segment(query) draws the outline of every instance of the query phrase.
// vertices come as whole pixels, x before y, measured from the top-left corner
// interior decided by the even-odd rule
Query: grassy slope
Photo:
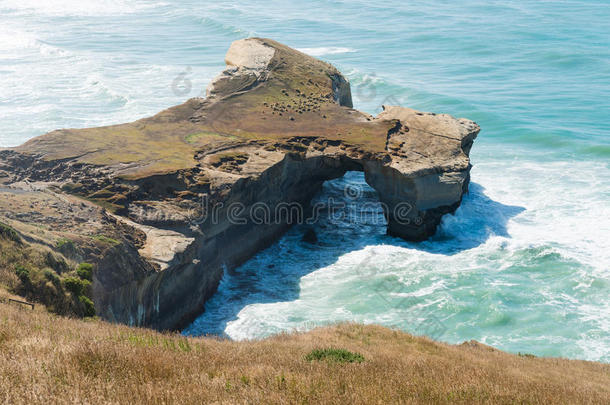
[[[78,277],[75,263],[68,260],[60,254],[38,245],[31,245],[22,241],[18,235],[15,240],[8,239],[1,234],[2,229],[13,229],[0,222],[0,291],[9,291],[18,293],[25,297],[19,299],[42,303],[51,311],[59,314],[83,316],[87,314],[94,314],[93,304],[91,300],[90,279],[82,280]],[[69,291],[71,288],[79,293],[75,294]]]
[[[526,403],[531,404],[606,403],[610,397],[610,365],[587,362],[510,355],[479,344],[447,345],[376,326],[365,326],[348,324],[316,330],[310,333],[283,335],[260,341],[235,342],[206,338],[187,338],[101,322],[75,320],[48,314],[42,308],[32,311],[0,303],[0,403],[7,403],[381,403]],[[328,347],[344,348],[364,355],[365,362],[344,364],[325,361],[309,361],[304,358],[314,349]]]

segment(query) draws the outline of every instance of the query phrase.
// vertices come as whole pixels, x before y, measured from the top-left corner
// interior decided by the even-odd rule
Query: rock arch
[[[97,314],[108,320],[161,329],[178,329],[198,315],[217,287],[224,271],[234,268],[277,239],[292,224],[275,218],[237,223],[231,220],[232,209],[242,207],[246,212],[257,203],[272,208],[284,203],[307,206],[324,181],[336,178],[351,170],[364,171],[366,182],[378,191],[388,223],[388,233],[409,240],[422,240],[433,234],[443,215],[456,210],[469,183],[470,162],[468,155],[479,130],[477,123],[443,114],[425,113],[398,106],[384,106],[384,111],[375,117],[353,109],[349,83],[334,66],[269,39],[251,38],[234,42],[226,55],[227,69],[209,85],[207,98],[195,98],[150,117],[126,124],[97,128],[56,130],[11,150],[0,152],[0,186],[29,187],[32,181],[41,189],[54,187],[112,210],[98,218],[122,236],[120,245],[88,259],[98,264],[93,286]],[[65,226],[85,239],[92,237],[67,218]]]

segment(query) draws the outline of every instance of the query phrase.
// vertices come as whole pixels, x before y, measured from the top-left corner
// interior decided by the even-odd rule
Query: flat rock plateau
[[[443,215],[456,211],[469,184],[469,152],[480,127],[470,120],[387,105],[377,117],[353,109],[349,83],[335,67],[269,39],[251,38],[234,42],[226,54],[227,68],[209,85],[206,98],[194,98],[151,117],[130,123],[97,128],[57,130],[33,139],[18,147],[0,150],[0,221],[15,231],[21,244],[46,252],[58,261],[74,265],[85,261],[94,265],[91,293],[97,315],[106,320],[162,330],[178,330],[203,311],[204,304],[216,290],[224,271],[232,270],[278,239],[300,216],[295,207],[306,207],[325,181],[343,176],[347,170],[363,171],[368,184],[378,192],[388,224],[388,233],[411,241],[424,240],[434,233]]]

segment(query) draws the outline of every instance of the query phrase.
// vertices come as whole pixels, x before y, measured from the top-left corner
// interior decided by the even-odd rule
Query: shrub
[[[361,354],[348,351],[344,349],[326,348],[328,349],[316,349],[312,351],[305,357],[307,361],[320,360],[326,360],[341,363],[351,363],[355,362],[359,363],[365,360]]]
[[[87,297],[83,295],[82,294],[79,298],[80,303],[83,305],[84,309],[84,316],[89,317],[95,316],[96,312],[95,311],[95,307],[93,301]]]
[[[56,243],[57,248],[61,250],[62,249],[68,248],[72,248],[74,247],[74,243],[70,240],[65,238],[60,238]]]
[[[78,256],[78,249],[73,241],[65,238],[60,238],[56,243],[57,250],[65,256],[70,258],[74,258]]]
[[[61,280],[59,276],[54,272],[48,269],[47,268],[44,272],[44,274],[45,278],[50,281],[57,287],[61,286]]]
[[[58,258],[50,252],[47,252],[45,256],[45,264],[50,267],[58,273],[60,274],[67,271],[69,268],[69,266],[63,258]]]
[[[76,271],[79,277],[84,280],[88,280],[90,281],[92,280],[93,270],[93,265],[88,263],[80,263]]]
[[[6,239],[20,244],[21,243],[21,239],[18,233],[11,227],[5,224],[0,222],[0,237],[2,237]]]
[[[71,292],[76,296],[80,296],[82,293],[85,287],[83,280],[73,277],[68,277],[64,279],[64,285],[67,290]]]
[[[18,277],[23,285],[29,285],[31,284],[30,275],[30,271],[22,265],[16,265],[15,268],[15,272]]]
[[[82,286],[82,295],[84,295],[88,297],[91,297],[91,281],[87,280],[81,280]]]

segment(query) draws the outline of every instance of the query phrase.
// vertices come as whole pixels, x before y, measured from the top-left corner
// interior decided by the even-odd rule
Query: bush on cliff
[[[64,255],[66,257],[71,259],[75,259],[80,256],[81,253],[73,241],[65,238],[60,238],[56,243],[56,247],[57,251]]]
[[[94,304],[90,297],[91,295],[91,282],[85,279],[74,277],[66,277],[63,281],[65,288],[72,293],[73,301],[76,307],[76,311],[78,315],[88,317],[95,316],[95,309]]]
[[[88,317],[92,317],[96,315],[94,304],[92,300],[85,296],[81,295],[79,298],[80,303],[81,303],[84,308],[84,316]]]
[[[51,311],[60,314],[65,314],[70,313],[70,297],[66,295],[65,291],[62,287],[60,278],[53,270],[49,269],[40,270],[36,267],[26,267],[20,263],[15,266],[15,273],[20,281],[13,289],[14,292],[22,296],[29,301],[36,301],[41,303]]]
[[[51,281],[52,284],[58,288],[62,287],[61,286],[61,278],[54,272],[51,270],[47,269],[44,271],[44,275],[47,280]]]
[[[58,257],[50,252],[45,253],[45,264],[49,267],[55,271],[60,274],[68,271],[70,267],[66,261],[62,257]]]
[[[77,275],[82,279],[91,281],[92,279],[93,269],[93,265],[88,263],[80,263],[78,267],[76,271],[77,271]]]
[[[22,265],[18,263],[15,267],[15,273],[23,285],[26,286],[31,284],[30,274],[30,270]]]
[[[80,296],[83,291],[84,287],[83,280],[80,279],[75,277],[66,277],[63,281],[63,283],[66,289],[67,290],[72,293],[76,296]]]
[[[0,238],[0,290],[4,289],[22,297],[27,301],[40,303],[50,311],[61,315],[90,316],[96,314],[91,299],[91,288],[92,266],[86,263],[70,271],[71,266],[59,252],[50,252],[45,248],[23,242],[16,242],[17,238],[10,236],[12,233],[3,229]]]

